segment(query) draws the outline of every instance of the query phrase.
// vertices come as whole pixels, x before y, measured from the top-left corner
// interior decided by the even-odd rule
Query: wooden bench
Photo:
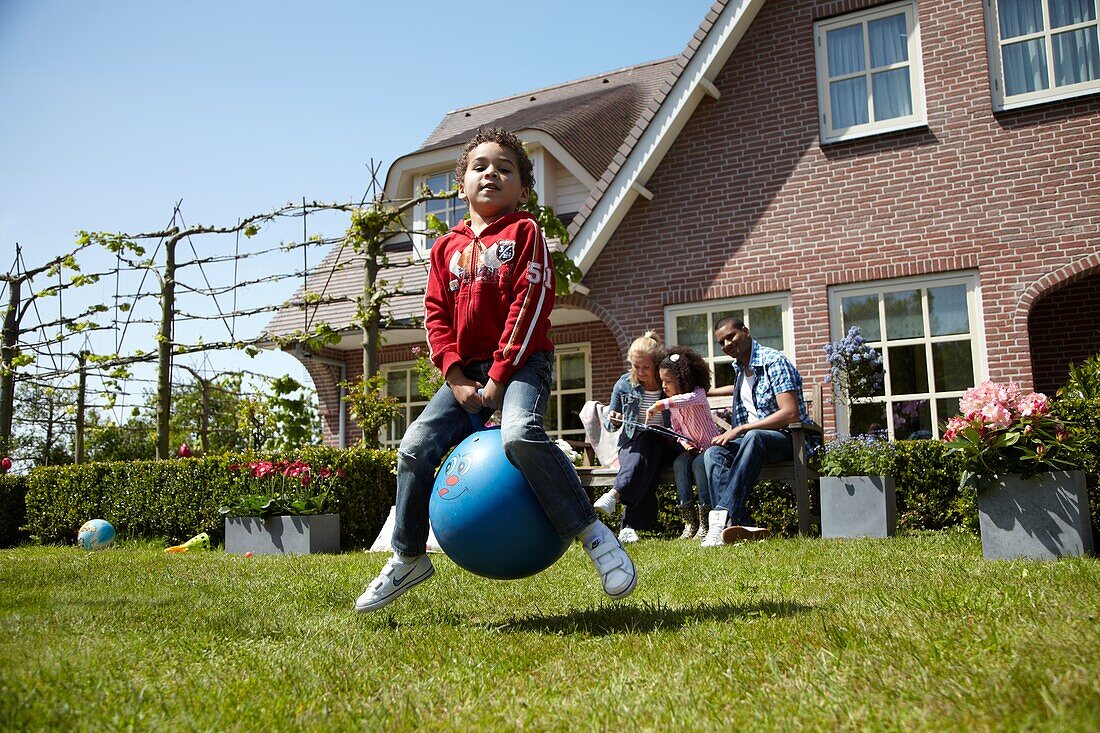
[[[809,481],[817,481],[819,475],[807,464],[806,434],[811,433],[822,435],[822,387],[818,384],[804,389],[804,398],[812,424],[792,423],[786,427],[792,435],[794,458],[790,461],[766,464],[759,480],[775,480],[784,482],[791,486],[795,494],[800,535],[809,536],[812,523],[819,522],[819,514],[811,512]],[[575,448],[583,450],[585,465],[576,469],[582,485],[588,489],[606,489],[613,486],[619,469],[596,465],[592,448],[588,443],[569,441]],[[675,484],[671,466],[662,471],[659,480],[663,484]],[[712,406],[729,408],[733,397],[711,398]],[[719,418],[715,420],[725,429],[729,429],[729,423]]]

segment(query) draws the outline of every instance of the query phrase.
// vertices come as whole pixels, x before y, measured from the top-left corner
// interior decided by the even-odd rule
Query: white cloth
[[[584,404],[579,414],[588,442],[593,448],[596,457],[602,466],[613,467],[618,467],[618,442],[621,429],[609,431],[604,428],[608,407],[596,401],[589,401]]]
[[[369,552],[392,552],[391,540],[395,525],[396,517],[396,506],[391,506],[388,516],[379,534],[369,550]],[[427,552],[436,552],[441,551],[433,530],[429,523],[429,535],[427,541]]]

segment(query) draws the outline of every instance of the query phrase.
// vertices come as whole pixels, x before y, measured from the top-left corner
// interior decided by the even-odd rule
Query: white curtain
[[[1051,28],[1053,29],[1096,19],[1096,13],[1095,0],[1050,0],[1049,8]]]
[[[1062,86],[1080,83],[1100,78],[1100,45],[1097,41],[1097,27],[1095,26],[1052,36],[1052,50],[1055,73],[1055,86]]]
[[[1031,92],[1049,87],[1044,40],[1039,39],[1007,45],[1002,48],[1005,82],[1005,94],[1009,96]]]
[[[826,39],[829,78],[858,72],[865,70],[865,59],[862,23],[827,32]],[[833,129],[841,129],[868,122],[868,112],[866,80],[863,76],[830,83],[830,101]]]
[[[908,38],[905,14],[898,14],[869,22],[867,26],[872,69],[908,61]],[[875,73],[872,77],[872,89],[875,117],[877,121],[912,115],[910,74],[908,68],[899,68],[885,72]]]
[[[998,0],[998,14],[1000,25],[1001,39],[1006,40],[1019,36],[1043,30],[1042,9],[1041,0]]]

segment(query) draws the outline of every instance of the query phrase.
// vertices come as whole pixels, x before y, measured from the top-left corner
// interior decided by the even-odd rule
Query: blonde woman
[[[682,449],[672,438],[653,430],[646,430],[642,425],[649,424],[669,428],[669,412],[657,413],[647,420],[647,410],[658,401],[667,397],[661,389],[658,367],[667,352],[656,332],[648,331],[632,342],[628,350],[629,371],[622,375],[613,388],[605,427],[612,429],[623,426],[619,440],[619,469],[613,488],[597,499],[594,506],[597,511],[611,515],[620,503],[625,507],[619,539],[623,543],[635,542],[638,538],[636,530],[654,529],[657,519],[656,485],[660,470],[673,462]]]

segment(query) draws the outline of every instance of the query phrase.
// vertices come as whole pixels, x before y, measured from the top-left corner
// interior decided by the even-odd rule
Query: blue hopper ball
[[[551,565],[565,553],[570,543],[560,537],[521,472],[510,463],[503,450],[499,428],[474,432],[455,447],[436,476],[429,504],[429,514],[433,530],[441,548],[457,565],[475,574],[496,579],[518,579],[538,573]]]

